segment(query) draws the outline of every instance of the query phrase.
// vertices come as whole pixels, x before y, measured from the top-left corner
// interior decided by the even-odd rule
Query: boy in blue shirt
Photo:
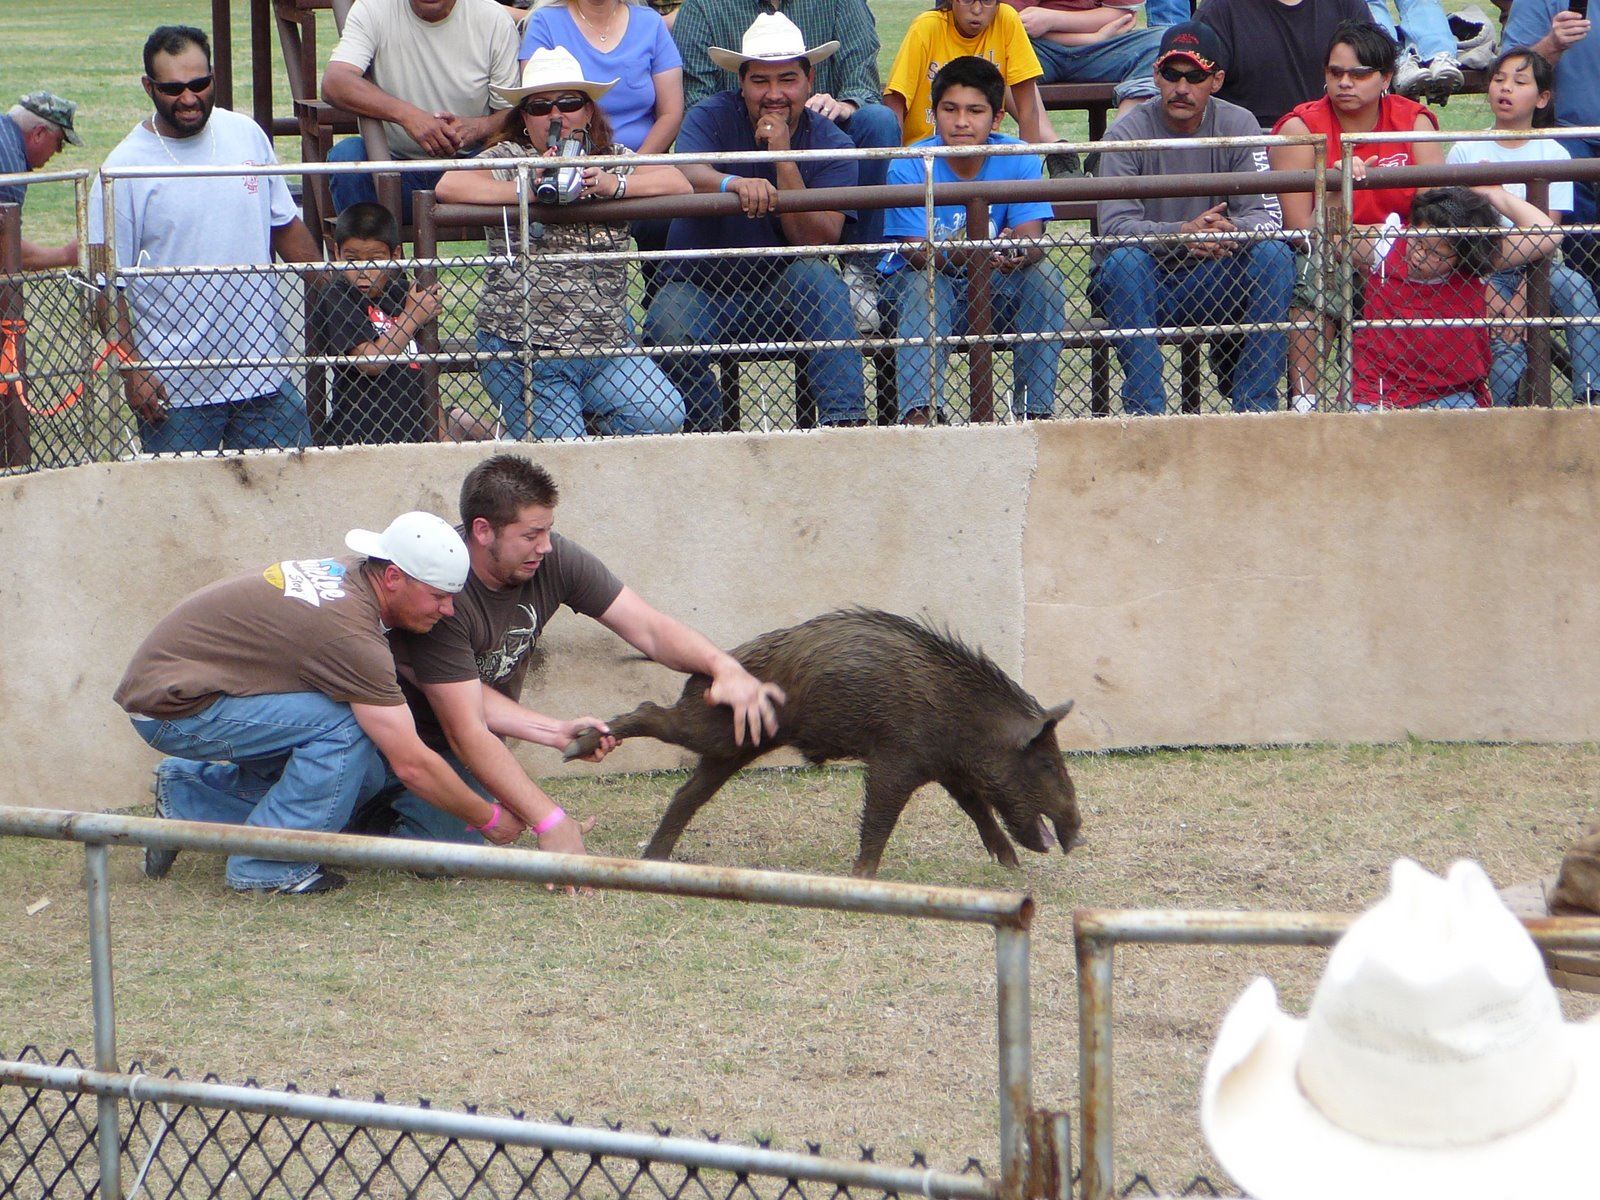
[[[889,209],[885,223],[885,240],[906,240],[906,248],[885,255],[880,267],[900,338],[927,338],[931,325],[940,340],[966,331],[968,266],[980,256],[990,257],[993,332],[1005,334],[1061,333],[1065,325],[1063,280],[1041,246],[1018,246],[1001,250],[966,247],[965,209],[957,204],[935,207],[933,305],[930,311],[925,208]],[[998,68],[984,59],[969,56],[953,59],[938,71],[930,87],[936,134],[913,146],[1021,145],[1019,139],[993,132],[1002,110],[1005,85]],[[929,424],[939,408],[944,352],[923,344],[896,348],[900,422],[912,425]],[[1040,340],[1019,344],[1013,354],[1013,412],[1033,418],[1051,417],[1060,340]],[[1042,179],[1042,161],[1037,155],[942,157],[931,160],[933,183]],[[1038,240],[1053,209],[1044,201],[990,205],[991,229],[977,235]],[[900,159],[890,163],[888,184],[924,184],[927,159]]]

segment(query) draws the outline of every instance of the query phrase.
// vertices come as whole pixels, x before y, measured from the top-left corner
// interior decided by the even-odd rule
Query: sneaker
[[[848,288],[852,317],[858,332],[866,337],[876,333],[881,325],[879,298],[878,276],[870,258],[858,256],[844,258],[841,263],[841,274]]]
[[[155,880],[163,879],[169,872],[179,852],[175,849],[168,848],[146,847],[144,851],[143,869],[146,877]],[[155,819],[168,820],[173,819],[161,789],[162,772],[158,766],[149,787],[155,798],[154,815]]]
[[[1427,66],[1427,74],[1429,82],[1428,93],[1438,102],[1443,102],[1451,95],[1460,90],[1464,83],[1464,75],[1454,55],[1446,53],[1433,57]]]
[[[319,867],[313,874],[293,884],[265,890],[276,895],[292,895],[299,896],[321,894],[336,891],[345,887],[348,881],[345,876]]]
[[[1431,81],[1429,71],[1419,60],[1414,50],[1408,48],[1399,55],[1392,79],[1392,88],[1398,94],[1415,99],[1424,96],[1428,91]]]
[[[1456,59],[1458,65],[1463,71],[1472,70],[1486,71],[1494,64],[1498,48],[1492,21],[1479,7],[1468,7],[1447,15],[1450,29],[1458,44]]]
[[[1044,155],[1043,163],[1049,179],[1056,179],[1066,177],[1082,177],[1086,173],[1082,159],[1077,151],[1059,151]]]

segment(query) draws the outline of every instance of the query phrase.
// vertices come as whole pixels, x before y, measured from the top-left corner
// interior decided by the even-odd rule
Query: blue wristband
[[[725,193],[727,190],[734,177],[731,175],[725,175],[721,181],[719,188],[719,192]]]

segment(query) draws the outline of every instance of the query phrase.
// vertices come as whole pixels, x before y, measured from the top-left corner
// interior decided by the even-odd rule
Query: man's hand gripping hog
[[[692,675],[672,708],[648,702],[608,723],[615,739],[646,736],[681,746],[702,756],[687,781],[677,790],[646,850],[646,858],[667,859],[693,816],[735,772],[774,748],[791,744],[815,765],[834,759],[860,759],[866,766],[860,847],[853,874],[874,877],[887,840],[911,794],[928,781],[941,784],[976,826],[987,852],[1005,866],[1018,867],[1018,857],[1001,824],[1026,848],[1041,853],[1058,843],[1065,854],[1076,842],[1081,819],[1054,730],[1073,702],[1046,711],[985,655],[924,625],[883,611],[856,609],[832,612],[796,626],[763,634],[731,652],[757,678],[778,683],[787,694],[777,734],[759,745],[735,745],[726,710],[706,705],[707,677]],[[599,741],[592,729],[566,747],[567,759],[592,752]]]

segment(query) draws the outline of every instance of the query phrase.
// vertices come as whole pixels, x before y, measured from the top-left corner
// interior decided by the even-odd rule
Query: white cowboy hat
[[[577,59],[566,48],[538,48],[523,65],[520,88],[491,87],[490,91],[514,105],[533,93],[553,91],[579,91],[589,96],[591,100],[598,100],[620,80],[601,83],[586,80]]]
[[[798,26],[781,13],[764,13],[757,16],[743,36],[741,53],[713,46],[706,52],[715,64],[736,73],[744,62],[777,62],[806,58],[813,66],[834,54],[841,44],[835,39],[811,48],[805,46],[804,36]]]
[[[1423,1196],[1456,1200],[1518,1200],[1595,1193],[1590,1137],[1600,1119],[1600,1026],[1565,1024],[1536,947],[1477,864],[1459,861],[1442,880],[1407,859],[1392,868],[1390,894],[1353,924],[1333,950],[1305,1021],[1284,1015],[1269,980],[1256,979],[1226,1016],[1203,1077],[1201,1123],[1216,1158],[1243,1189],[1258,1200],[1414,1200]]]

